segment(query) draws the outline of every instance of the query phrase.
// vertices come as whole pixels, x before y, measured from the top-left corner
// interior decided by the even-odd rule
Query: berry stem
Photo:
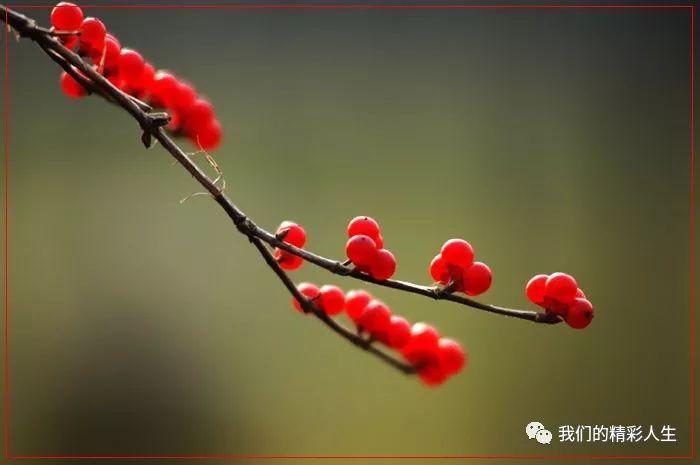
[[[436,286],[435,291],[435,292],[439,299],[442,296],[452,294],[455,289],[457,285],[457,283],[456,282],[451,280],[446,286],[442,287]]]
[[[65,30],[56,30],[54,29],[49,31],[50,34],[56,37],[67,37],[74,36],[79,37],[82,33],[78,30],[69,31]]]

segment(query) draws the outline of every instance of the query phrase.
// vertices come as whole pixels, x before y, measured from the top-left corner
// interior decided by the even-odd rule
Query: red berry
[[[434,258],[431,263],[429,269],[430,274],[433,280],[438,283],[445,285],[449,282],[450,278],[447,262],[444,260],[440,254],[437,254]]]
[[[100,63],[105,52],[106,46],[105,47],[106,38],[101,43],[89,44],[81,44],[80,54],[85,55],[90,57],[95,65],[99,66]]]
[[[548,277],[545,284],[545,296],[565,304],[568,304],[576,298],[577,286],[576,280],[571,276],[565,273],[557,272]]]
[[[122,89],[124,84],[123,85],[123,80],[120,75],[116,74],[111,74],[107,76],[106,77],[106,78],[111,84],[120,89]]]
[[[545,283],[548,277],[548,276],[543,274],[539,274],[530,279],[525,288],[526,294],[529,300],[533,303],[537,305],[541,305],[544,303],[545,295]]]
[[[345,301],[345,309],[346,313],[351,320],[356,323],[358,322],[365,308],[372,299],[371,295],[367,292],[363,290],[352,290],[347,293]]]
[[[87,95],[87,92],[83,86],[70,75],[64,71],[61,75],[60,82],[62,90],[64,94],[71,98],[79,98]]]
[[[290,253],[281,249],[275,249],[275,257],[277,261],[281,268],[288,271],[292,271],[298,269],[303,264],[304,260],[300,257]]]
[[[307,236],[303,227],[291,221],[284,221],[279,226],[276,231],[277,236],[278,235],[284,234],[282,241],[299,248],[303,248],[306,242]]]
[[[115,37],[110,34],[107,34],[104,43],[104,51],[100,61],[102,64],[103,71],[105,75],[115,73],[118,69],[121,47],[120,43]]]
[[[435,387],[442,384],[448,377],[448,373],[439,363],[436,356],[431,355],[431,356],[414,364],[421,367],[418,373],[419,378],[426,386]]]
[[[377,237],[373,237],[373,241],[374,240],[377,247],[377,249],[382,249],[384,246],[384,242],[383,238],[381,234],[380,233]]]
[[[409,341],[404,348],[404,351],[411,351],[431,349],[438,346],[439,335],[436,329],[430,325],[422,322],[418,322],[413,325],[411,329],[411,336]]]
[[[440,384],[447,378],[447,374],[443,368],[441,362],[438,344],[439,336],[436,330],[431,326],[424,323],[415,323],[411,329],[411,335],[409,341],[401,350],[402,356],[410,363],[419,369],[418,374],[421,380],[426,384],[430,386],[434,386]]]
[[[83,20],[83,12],[77,5],[67,2],[59,2],[53,9],[51,12],[51,23],[55,29],[63,31],[71,31],[78,30]]]
[[[464,271],[463,278],[465,293],[471,296],[475,296],[483,293],[490,288],[492,281],[492,273],[488,266],[481,262],[476,262]]]
[[[118,62],[119,72],[124,79],[129,83],[134,82],[138,82],[142,73],[144,72],[145,63],[141,54],[134,50],[127,48],[121,49]]]
[[[346,244],[346,253],[348,257],[355,266],[359,268],[368,268],[372,263],[377,255],[377,250],[375,242],[368,236],[364,235],[356,235],[349,239]]]
[[[388,307],[381,301],[374,299],[369,302],[369,303],[364,309],[359,319],[358,324],[363,330],[371,334],[380,333],[387,331],[390,324],[391,313]]]
[[[578,298],[584,298],[585,300],[586,296],[585,293],[579,288],[577,288],[576,295],[574,295]]]
[[[324,285],[320,290],[320,307],[327,315],[332,316],[336,315],[342,312],[345,304],[345,296],[342,290],[336,286],[330,285]]]
[[[565,319],[566,323],[571,327],[575,329],[582,329],[588,326],[591,322],[594,316],[594,310],[591,302],[583,298],[575,298],[567,311]]]
[[[320,294],[320,290],[314,284],[303,282],[298,285],[297,288],[302,295],[309,299],[314,301],[318,298]],[[303,308],[300,303],[297,299],[293,299],[292,303],[295,309],[300,312],[304,312]]]
[[[394,349],[400,349],[407,344],[411,337],[411,327],[408,321],[404,317],[393,315],[390,319],[390,324],[387,331],[385,343],[390,347]]]
[[[363,235],[368,236],[374,240],[375,240],[381,235],[379,224],[373,219],[366,216],[359,216],[352,219],[349,224],[347,229],[348,237],[350,238],[357,235]]]
[[[181,80],[178,84],[175,96],[173,103],[173,108],[181,111],[187,113],[196,100],[196,92],[192,85],[182,81]]]
[[[438,343],[441,359],[441,363],[445,371],[449,374],[456,374],[461,370],[465,363],[466,357],[463,349],[459,343],[453,340],[445,338],[441,338]]]
[[[192,143],[206,151],[212,151],[217,149],[221,143],[222,135],[222,127],[218,120],[212,119],[209,123],[199,128],[196,134],[191,135]]]
[[[153,66],[149,63],[145,63],[143,70],[140,76],[134,81],[130,83],[135,92],[138,98],[144,98],[148,92],[149,93],[155,77],[155,70]],[[182,126],[182,121],[177,126],[180,127]],[[180,116],[181,120],[183,119],[180,114]]]
[[[192,134],[196,134],[200,128],[208,124],[212,120],[214,119],[214,110],[212,104],[207,100],[203,98],[197,98],[189,108],[185,116],[186,120],[185,124],[186,130]]]
[[[171,108],[177,91],[178,83],[177,79],[170,73],[163,71],[159,71],[155,74],[151,89],[151,100],[155,106]]]
[[[385,249],[381,249],[376,252],[375,259],[371,262],[369,269],[370,275],[377,280],[386,280],[392,277],[396,270],[396,261],[392,253]]]
[[[449,264],[463,268],[467,268],[473,263],[474,253],[472,246],[467,241],[460,239],[450,239],[444,243],[441,249],[441,254],[444,260]]]
[[[80,39],[81,48],[85,47],[87,51],[93,48],[102,50],[106,34],[106,28],[103,22],[98,19],[91,17],[83,19],[79,29],[81,33],[79,41]]]
[[[77,36],[71,35],[69,36],[65,36],[60,39],[64,46],[70,50],[74,49],[76,45],[77,45],[79,40]]]

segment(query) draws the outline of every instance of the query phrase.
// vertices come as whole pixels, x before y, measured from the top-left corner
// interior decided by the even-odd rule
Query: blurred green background
[[[224,146],[214,154],[224,171],[230,197],[262,226],[273,230],[284,218],[300,222],[308,229],[310,250],[342,259],[346,221],[359,213],[374,216],[382,225],[387,246],[398,256],[398,278],[428,284],[427,265],[447,237],[465,237],[494,272],[494,284],[483,301],[528,309],[522,286],[534,273],[572,272],[596,306],[597,318],[586,331],[527,323],[373,286],[369,290],[412,321],[431,321],[443,334],[461,341],[469,353],[469,368],[437,390],[400,375],[291,309],[289,295],[219,208],[205,196],[178,203],[199,186],[158,147],[144,151],[136,124],[123,112],[95,97],[73,102],[60,93],[57,66],[28,41],[10,43],[10,110],[12,454],[57,454],[688,454],[689,448],[689,266],[689,122],[690,14],[688,10],[384,11],[254,10],[142,10],[85,8],[87,14],[100,17],[117,36],[156,64],[192,81],[215,105],[225,130]],[[556,427],[562,425],[674,425],[678,443],[558,444]],[[293,278],[355,289],[360,283],[328,274],[307,264]],[[546,447],[526,439],[524,426],[535,419],[554,430],[555,441]],[[47,25],[49,10],[27,10]]]

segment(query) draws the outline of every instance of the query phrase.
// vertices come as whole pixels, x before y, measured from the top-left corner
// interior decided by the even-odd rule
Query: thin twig
[[[87,88],[127,111],[139,124],[143,131],[142,140],[146,147],[150,146],[153,138],[200,183],[228,215],[238,230],[248,238],[258,250],[268,265],[277,275],[291,294],[300,301],[305,311],[313,314],[331,329],[358,347],[369,352],[389,364],[405,373],[415,373],[415,368],[396,359],[378,349],[354,332],[347,329],[329,317],[301,295],[285,271],[281,269],[271,252],[265,245],[282,249],[334,274],[349,277],[374,284],[439,300],[445,300],[488,312],[531,321],[536,323],[555,324],[560,322],[559,318],[549,313],[508,308],[482,303],[437,286],[426,286],[398,280],[378,280],[349,266],[347,262],[342,263],[287,244],[275,235],[258,226],[233,203],[228,197],[166,133],[163,127],[169,123],[169,115],[165,113],[154,113],[148,105],[128,95],[116,87],[79,56],[65,47],[48,30],[37,25],[33,19],[0,5],[0,19],[9,25],[22,37],[26,37],[38,44],[49,56]]]

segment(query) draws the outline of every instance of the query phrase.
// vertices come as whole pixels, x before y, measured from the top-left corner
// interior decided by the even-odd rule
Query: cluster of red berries
[[[368,334],[373,341],[378,341],[390,348],[399,351],[405,360],[416,368],[419,377],[426,385],[433,386],[440,385],[451,376],[460,372],[466,361],[466,355],[460,344],[453,340],[441,337],[435,328],[425,323],[417,323],[412,326],[404,317],[393,315],[389,307],[381,301],[372,297],[369,293],[363,290],[352,290],[346,294],[337,286],[325,285],[320,288],[311,283],[300,283],[297,287],[300,293],[312,301],[314,305],[329,316],[336,316],[344,311],[360,332]],[[293,307],[300,312],[304,312],[299,300],[293,299]]]
[[[347,256],[356,269],[369,274],[377,280],[388,280],[395,274],[397,264],[394,255],[388,250],[384,248],[384,242],[379,225],[374,219],[366,216],[358,216],[351,220],[347,229],[349,239],[345,248]]]
[[[474,250],[468,242],[462,239],[450,239],[444,243],[439,254],[431,262],[429,271],[434,281],[443,285],[452,285],[455,291],[465,293],[471,296],[479,295],[485,292],[490,288],[492,281],[492,273],[489,267],[481,262],[474,262]]]
[[[579,288],[575,279],[569,274],[557,272],[548,276],[543,274],[534,276],[526,285],[526,295],[531,302],[542,307],[547,311],[560,316],[571,328],[582,329],[590,324],[594,316],[594,308],[590,301],[586,299],[584,292]]]
[[[306,233],[303,227],[291,221],[285,221],[280,224],[276,231],[276,237],[283,241],[298,248],[303,248],[306,242]],[[304,263],[302,258],[279,248],[275,248],[274,254],[275,258],[282,269],[289,271],[297,269]]]
[[[77,5],[66,2],[59,2],[50,13],[53,30],[68,49],[76,49],[79,55],[92,60],[94,68],[119,89],[158,108],[166,109],[172,117],[168,129],[175,135],[185,134],[197,147],[210,151],[216,149],[220,145],[222,138],[222,127],[215,115],[213,106],[207,99],[199,96],[192,85],[166,71],[157,71],[151,64],[146,62],[140,53],[132,49],[122,47],[118,39],[113,35],[108,33],[103,22],[93,17],[84,18],[83,12]],[[64,71],[61,77],[61,86],[64,93],[71,98],[79,98],[86,95],[86,89],[69,74]]]

